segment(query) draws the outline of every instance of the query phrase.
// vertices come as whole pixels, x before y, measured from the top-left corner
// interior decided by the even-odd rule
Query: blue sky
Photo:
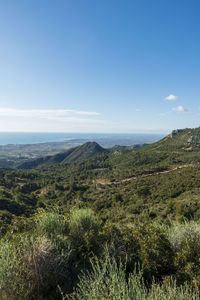
[[[166,0],[62,0],[28,0],[0,0],[0,131],[38,131],[61,132],[107,132],[124,133],[147,132],[167,132],[175,128],[194,127],[200,126],[200,20],[199,16],[200,8],[200,0]]]

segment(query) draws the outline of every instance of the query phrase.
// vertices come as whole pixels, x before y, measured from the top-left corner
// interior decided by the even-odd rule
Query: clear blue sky
[[[200,0],[194,0],[93,0],[11,0],[0,0],[0,131],[39,131],[82,132],[166,132],[175,128],[194,127],[200,126]]]

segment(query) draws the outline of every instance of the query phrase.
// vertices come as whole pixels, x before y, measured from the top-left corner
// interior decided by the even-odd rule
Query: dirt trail
[[[149,176],[162,174],[169,173],[176,170],[189,167],[193,167],[195,165],[191,164],[186,164],[184,165],[180,165],[176,167],[169,170],[156,171],[152,171],[152,172],[147,174],[143,174],[135,175],[131,177],[119,180],[113,181],[112,182],[108,180],[104,179],[98,179],[94,181],[94,183],[99,184],[104,186],[107,185],[116,185],[121,183],[128,182],[134,180],[135,180],[140,177],[147,177]]]

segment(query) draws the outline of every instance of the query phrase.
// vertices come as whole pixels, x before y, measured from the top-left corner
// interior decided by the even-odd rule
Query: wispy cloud
[[[165,100],[168,101],[174,101],[179,100],[179,97],[173,94],[168,95],[170,96],[165,97]]]
[[[183,107],[183,106],[180,106],[172,108],[172,110],[178,113],[189,113],[189,110]]]
[[[134,111],[139,112],[142,110],[138,108]]]
[[[32,118],[36,118],[52,120],[60,121],[65,122],[96,122],[100,121],[101,123],[101,120],[85,118],[81,118],[78,116],[86,116],[90,117],[94,116],[98,116],[101,114],[97,112],[85,111],[74,110],[64,109],[56,109],[52,110],[46,109],[25,109],[5,108],[1,108],[0,106],[0,116],[5,117],[11,117]]]

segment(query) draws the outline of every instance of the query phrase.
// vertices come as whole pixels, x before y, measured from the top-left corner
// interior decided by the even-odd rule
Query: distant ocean
[[[56,142],[69,140],[76,139],[81,139],[94,141],[107,140],[115,140],[121,142],[118,144],[122,144],[126,145],[129,144],[150,143],[154,142],[162,138],[165,134],[138,134],[140,133],[134,134],[112,134],[78,133],[27,133],[17,132],[19,133],[13,132],[0,132],[0,145],[13,144],[30,144],[50,142]]]

